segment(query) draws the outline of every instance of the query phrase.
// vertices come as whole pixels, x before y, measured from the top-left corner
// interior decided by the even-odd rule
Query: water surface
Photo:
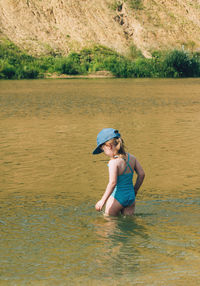
[[[200,79],[163,80],[151,79],[109,79],[87,80],[72,80],[0,81],[0,262],[0,285],[125,285],[196,285],[200,283],[199,274],[200,253],[199,248],[200,195],[199,172],[200,144]],[[144,167],[146,174],[145,182],[137,198],[136,217],[104,218],[102,213],[95,212],[94,205],[103,193],[108,179],[107,159],[104,155],[94,156],[91,153],[95,146],[97,133],[104,127],[118,128],[124,138],[128,151],[136,156]]]

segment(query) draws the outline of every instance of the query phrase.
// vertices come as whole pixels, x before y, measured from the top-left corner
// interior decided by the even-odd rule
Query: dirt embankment
[[[200,0],[131,0],[50,0],[5,0],[0,2],[0,35],[7,37],[16,44],[27,51],[31,54],[35,55],[60,53],[64,55],[73,50],[77,51],[84,47],[90,46],[96,44],[104,45],[124,54],[128,53],[131,45],[135,46],[141,50],[145,56],[150,55],[151,51],[157,49],[162,49],[179,48],[182,46],[191,50],[200,50]]]

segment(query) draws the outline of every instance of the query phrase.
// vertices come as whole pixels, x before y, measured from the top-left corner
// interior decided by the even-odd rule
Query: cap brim
[[[99,154],[103,152],[100,147],[99,145],[93,152],[93,155]]]

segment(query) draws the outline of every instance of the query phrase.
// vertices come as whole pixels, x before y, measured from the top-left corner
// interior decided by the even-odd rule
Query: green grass
[[[143,4],[143,0],[113,0],[110,5],[110,7],[112,10],[116,10],[121,11],[122,9],[123,3],[125,3],[126,2],[131,9],[140,10],[142,10],[144,8]]]
[[[110,8],[113,10],[121,10],[123,3],[123,1],[121,0],[113,0],[111,4],[110,3]]]
[[[166,52],[153,51],[152,58],[148,59],[144,58],[140,50],[138,50],[135,46],[131,45],[129,55],[126,57],[104,46],[95,46],[92,48],[87,48],[83,49],[79,52],[72,52],[66,57],[60,56],[34,57],[25,53],[12,43],[6,40],[0,42],[0,79],[32,79],[45,77],[45,74],[51,74],[55,73],[59,74],[76,75],[86,75],[89,73],[103,70],[110,71],[114,76],[124,78],[140,78],[149,77],[147,78],[170,77],[174,78],[183,77],[200,77],[200,55],[196,53],[191,53],[180,50],[174,50]]]
[[[143,0],[127,0],[128,3],[131,8],[137,10],[142,10],[144,8],[143,4]]]

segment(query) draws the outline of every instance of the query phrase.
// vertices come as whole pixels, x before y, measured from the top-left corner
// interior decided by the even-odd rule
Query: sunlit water
[[[0,81],[0,263],[0,285],[143,285],[199,285],[200,247],[199,243],[200,227],[200,79],[165,80],[99,79],[97,80],[48,80],[26,81]],[[95,156],[91,154],[96,144],[96,135],[103,127],[113,127],[119,129],[125,141],[128,151],[138,158],[146,172],[145,182],[138,195],[135,217],[104,218],[103,213],[97,213],[94,208],[95,203],[103,194],[108,179],[107,160],[103,155]]]

